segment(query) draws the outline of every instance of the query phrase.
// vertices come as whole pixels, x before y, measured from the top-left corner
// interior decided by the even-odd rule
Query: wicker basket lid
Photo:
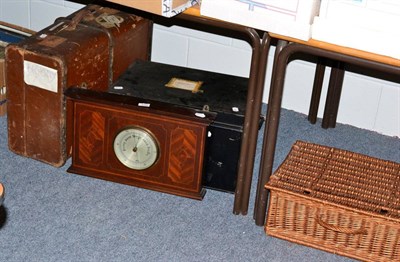
[[[314,144],[302,141],[296,141],[286,159],[271,177],[269,181],[266,185],[267,189],[283,190],[344,206],[393,218],[400,218],[400,164],[395,162],[387,161],[356,153],[331,147]]]

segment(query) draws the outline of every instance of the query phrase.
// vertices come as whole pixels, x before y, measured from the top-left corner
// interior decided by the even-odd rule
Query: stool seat
[[[0,207],[2,205],[4,198],[4,188],[2,184],[0,182]]]

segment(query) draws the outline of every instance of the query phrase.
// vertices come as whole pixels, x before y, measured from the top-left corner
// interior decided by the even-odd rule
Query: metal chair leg
[[[329,85],[327,95],[323,118],[322,123],[322,127],[326,129],[329,128],[334,128],[336,125],[337,116],[342,88],[343,83],[344,79],[344,63],[339,61],[335,61],[334,65],[332,66]]]
[[[315,124],[317,120],[317,117],[319,104],[321,93],[324,77],[325,69],[326,67],[324,58],[318,58],[314,79],[314,81],[312,93],[309,110],[308,117],[309,122],[313,124]]]

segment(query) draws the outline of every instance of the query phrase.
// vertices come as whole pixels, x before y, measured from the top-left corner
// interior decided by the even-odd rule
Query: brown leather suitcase
[[[55,23],[46,28],[29,38],[15,45],[8,45],[6,49],[6,78],[8,106],[8,140],[10,150],[18,154],[44,162],[58,167],[63,165],[70,155],[72,134],[67,127],[72,118],[67,116],[64,92],[70,86],[99,90],[107,90],[110,84],[122,74],[135,59],[149,60],[152,29],[152,22],[144,18],[113,9],[96,5],[89,5],[70,16],[56,19]]]
[[[0,116],[6,115],[6,110],[7,106],[6,101],[6,97],[5,74],[5,62],[4,58],[5,48],[8,44],[13,43],[17,43],[27,37],[35,33],[34,31],[12,24],[0,21]]]

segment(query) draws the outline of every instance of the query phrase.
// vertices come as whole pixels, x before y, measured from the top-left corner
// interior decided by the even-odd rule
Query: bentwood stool
[[[4,188],[2,184],[0,182],[0,207],[2,205],[4,198]]]

